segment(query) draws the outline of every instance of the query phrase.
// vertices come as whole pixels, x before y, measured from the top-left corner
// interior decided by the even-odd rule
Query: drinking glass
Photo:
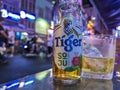
[[[92,78],[97,79],[108,79],[108,80],[112,79],[113,75],[114,68],[115,56],[116,44],[116,40],[115,36],[111,35],[88,35],[83,37],[82,46],[83,50],[82,61],[83,59],[82,64],[82,77]]]

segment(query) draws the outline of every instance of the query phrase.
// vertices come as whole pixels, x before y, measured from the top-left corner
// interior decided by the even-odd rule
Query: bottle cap
[[[60,5],[61,4],[68,3],[77,3],[79,1],[77,0],[59,0]]]
[[[74,10],[77,10],[78,6],[78,0],[59,0],[59,4],[60,10],[63,10],[67,12],[70,12]]]

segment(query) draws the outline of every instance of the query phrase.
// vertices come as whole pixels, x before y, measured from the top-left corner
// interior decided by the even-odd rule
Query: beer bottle
[[[74,84],[80,80],[81,75],[81,71],[82,55],[82,48],[81,44],[82,40],[82,26],[83,26],[80,21],[81,21],[81,15],[80,11],[81,11],[77,2],[77,0],[59,0],[59,5],[58,16],[59,14],[60,23],[55,26],[55,28],[53,38],[53,68],[52,66],[54,81],[60,82],[64,84]]]

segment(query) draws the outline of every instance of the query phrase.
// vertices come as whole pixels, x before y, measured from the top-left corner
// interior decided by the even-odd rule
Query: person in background
[[[52,54],[53,49],[52,51],[53,42],[53,38],[51,34],[49,34],[48,37],[48,43],[47,41],[48,49],[48,57],[51,57],[53,53]]]
[[[6,43],[5,40],[9,40],[7,41],[11,40],[5,32],[5,31],[2,25],[4,24],[4,18],[0,17],[0,47],[4,47],[5,43]],[[0,54],[0,60],[3,60],[1,61],[6,62],[6,59],[4,53]]]
[[[14,51],[17,55],[19,53],[20,49],[20,43],[18,39],[16,37],[15,40],[14,47]]]
[[[6,45],[7,48],[8,45],[8,39],[5,38],[4,41]],[[8,29],[5,29],[5,32],[8,37]]]
[[[36,53],[36,45],[37,37],[35,35],[31,40],[32,44],[31,51],[31,53]]]
[[[5,38],[4,37],[5,47],[6,48],[5,52],[6,56],[8,54],[9,48],[8,40]],[[4,30],[7,36],[8,36],[8,29],[6,29]]]
[[[15,38],[15,34],[13,30],[9,30],[8,33],[9,38],[12,38],[10,39],[12,40],[8,41],[9,47],[11,51],[11,53],[10,57],[13,57],[14,55],[14,48]]]

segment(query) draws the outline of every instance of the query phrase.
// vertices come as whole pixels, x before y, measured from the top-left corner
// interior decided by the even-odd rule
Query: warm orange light
[[[87,29],[92,33],[94,33],[94,28],[95,24],[93,20],[89,20],[87,25]]]

